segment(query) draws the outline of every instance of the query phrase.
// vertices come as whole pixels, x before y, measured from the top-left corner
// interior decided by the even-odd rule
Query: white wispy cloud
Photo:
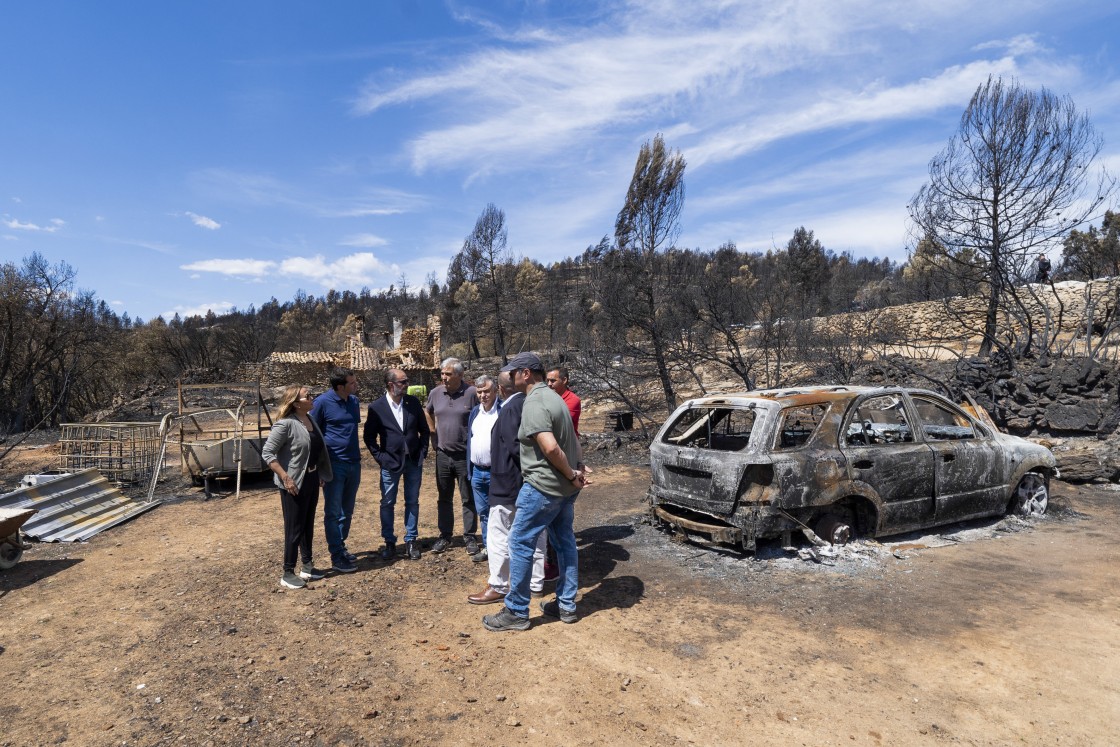
[[[24,222],[9,216],[0,217],[0,222],[9,229],[23,231],[53,233],[58,231],[65,222],[60,219],[51,219],[51,225],[45,226],[30,222]]]
[[[381,237],[368,233],[350,235],[337,242],[343,246],[348,246],[366,248],[372,248],[386,245],[388,241]]]
[[[379,276],[397,271],[397,266],[383,262],[369,252],[360,252],[333,259],[327,259],[322,255],[289,257],[279,261],[252,259],[205,259],[181,265],[180,270],[196,273],[210,273],[239,279],[260,280],[273,275],[302,282],[313,283],[324,288],[354,288],[373,284]]]
[[[280,272],[286,275],[315,281],[323,287],[340,287],[344,288],[372,284],[377,276],[391,268],[368,252],[359,252],[331,261],[326,260],[321,254],[311,257],[292,257],[280,262]]]
[[[206,216],[187,211],[185,214],[195,225],[208,230],[216,230],[221,228],[221,224],[218,222]]]
[[[456,110],[455,124],[421,133],[409,146],[414,168],[457,166],[464,162],[484,165],[495,155],[555,152],[579,137],[616,122],[665,110],[671,103],[668,98],[728,81],[744,68],[759,64],[744,60],[740,52],[751,43],[763,43],[760,33],[740,28],[653,34],[631,28],[620,31],[584,28],[565,37],[562,31],[531,45],[487,48],[434,74],[417,77],[385,90],[379,82],[370,83],[355,102],[355,111],[363,115],[391,105],[434,98]]]
[[[190,180],[195,189],[213,199],[256,207],[282,207],[309,214],[330,218],[341,218],[395,215],[413,212],[427,204],[426,197],[401,190],[381,187],[366,187],[357,194],[343,197],[313,193],[272,175],[234,171],[226,169],[205,169],[191,174]]]
[[[1012,55],[1025,55],[1048,51],[1037,41],[1037,34],[1022,34],[1006,40],[993,40],[976,45],[973,49],[980,51],[991,49],[1000,49],[1005,50]]]
[[[976,88],[978,81],[983,81],[989,73],[1014,74],[1016,68],[1013,57],[994,61],[980,61],[947,69],[937,76],[898,86],[888,87],[877,84],[861,91],[834,90],[827,92],[815,91],[814,101],[803,107],[794,107],[756,117],[748,122],[711,134],[686,151],[691,166],[733,159],[782,139],[860,123],[877,123],[921,116],[949,106],[963,107]]]
[[[912,35],[928,38],[945,34],[944,19],[969,15],[975,23],[998,26],[999,12],[977,3],[910,2],[905,8],[858,0],[832,3],[694,2],[684,4],[652,0],[619,4],[617,13],[596,25],[503,33],[473,11],[462,15],[491,33],[493,43],[471,54],[459,55],[434,72],[404,79],[383,75],[372,77],[353,103],[356,114],[369,114],[386,107],[424,101],[448,111],[452,123],[421,132],[406,145],[414,169],[467,167],[472,178],[498,171],[531,167],[576,144],[636,122],[662,122],[658,129],[698,135],[693,164],[733,158],[781,137],[858,122],[916,116],[959,101],[988,73],[1014,69],[1012,62],[982,60],[952,68],[933,80],[906,80],[906,71],[891,69],[898,81],[865,80],[853,88],[847,81],[865,78],[886,45],[904,45]],[[1010,59],[1040,50],[1027,35],[1000,43]],[[804,75],[820,82],[814,87],[798,86],[800,101],[787,92],[786,75]]]
[[[721,183],[702,193],[689,196],[688,207],[691,216],[717,214],[732,208],[744,208],[779,201],[783,204],[818,196],[831,200],[838,191],[848,191],[864,185],[878,193],[904,194],[906,200],[920,185],[930,158],[944,146],[944,142],[918,142],[883,146],[876,143],[840,157],[816,159],[800,167],[753,173],[745,183]]]
[[[139,239],[123,238],[108,236],[102,236],[98,239],[114,244],[129,246],[138,247],[166,255],[171,255],[175,253],[176,249],[174,245],[163,242]]]
[[[180,269],[195,272],[205,272],[244,278],[263,278],[277,267],[277,263],[269,260],[243,259],[208,259],[180,265]]]

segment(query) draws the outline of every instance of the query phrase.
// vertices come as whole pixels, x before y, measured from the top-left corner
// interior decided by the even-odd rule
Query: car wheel
[[[20,540],[18,532],[5,540],[0,540],[0,570],[6,570],[15,566],[19,561],[23,553],[23,549],[18,545]]]
[[[815,527],[815,533],[822,539],[833,545],[844,545],[853,538],[853,533],[851,524],[846,518],[842,518],[834,514],[828,514],[818,520]]]
[[[1039,516],[1045,514],[1048,507],[1049,496],[1046,476],[1036,472],[1029,472],[1022,477],[1012,497],[1012,511],[1021,516]]]

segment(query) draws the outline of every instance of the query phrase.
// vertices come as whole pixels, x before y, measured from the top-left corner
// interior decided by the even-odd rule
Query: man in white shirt
[[[489,509],[488,499],[491,469],[491,434],[502,404],[498,396],[498,388],[495,381],[489,375],[482,375],[475,380],[475,388],[480,403],[471,410],[468,421],[467,444],[467,453],[468,459],[467,472],[471,485],[476,511],[481,524],[482,546],[471,558],[476,562],[485,562],[488,556],[486,547]]]

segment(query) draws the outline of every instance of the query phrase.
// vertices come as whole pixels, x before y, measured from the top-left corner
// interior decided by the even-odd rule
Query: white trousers
[[[488,582],[491,588],[500,593],[508,593],[510,577],[509,535],[515,513],[515,508],[507,506],[498,505],[490,507],[487,531],[487,550],[490,576]],[[547,537],[547,532],[542,532],[536,546],[530,584],[531,591],[538,592],[543,591],[545,557]]]

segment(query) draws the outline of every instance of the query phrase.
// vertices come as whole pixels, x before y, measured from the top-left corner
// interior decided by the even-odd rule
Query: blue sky
[[[907,202],[925,180],[928,160],[946,145],[972,92],[992,73],[1071,96],[1105,138],[1104,164],[1120,173],[1120,17],[1113,2],[823,1],[460,2],[456,0],[150,2],[44,0],[5,4],[0,42],[0,261],[17,261],[35,251],[76,268],[79,285],[134,317],[214,312],[330,289],[386,288],[403,276],[415,287],[432,271],[440,278],[488,202],[505,210],[512,250],[545,263],[578,254],[612,230],[640,145],[659,132],[687,158],[686,199],[678,245],[712,250],[728,240],[749,251],[781,246],[803,224],[831,251],[905,259]]]

